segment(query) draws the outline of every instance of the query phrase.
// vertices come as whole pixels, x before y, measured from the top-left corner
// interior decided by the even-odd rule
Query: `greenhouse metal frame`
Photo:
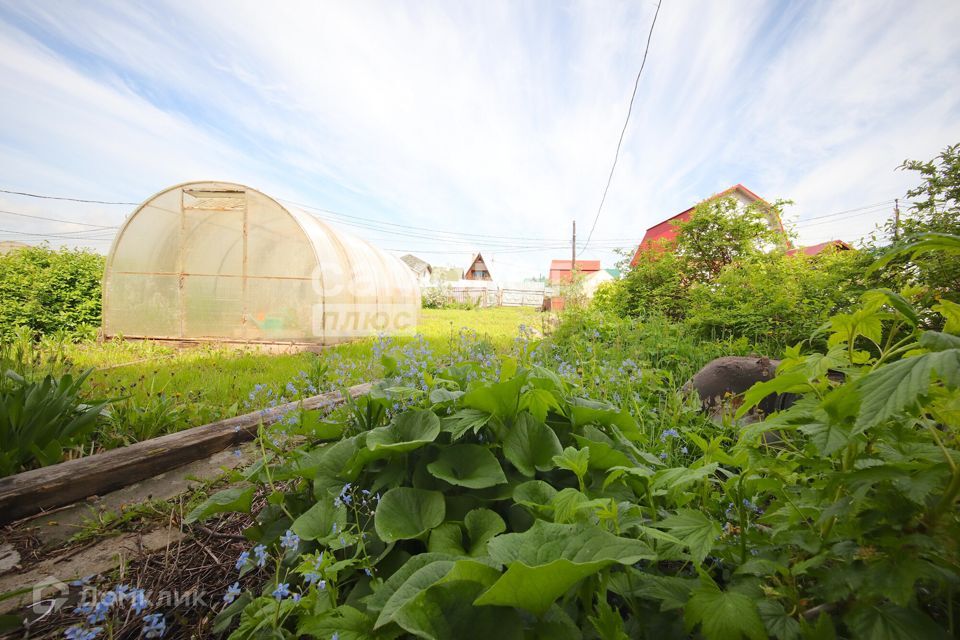
[[[227,182],[191,182],[165,189],[141,204],[125,221],[113,243],[106,264],[103,291],[103,336],[188,342],[208,341],[257,344],[328,345],[370,335],[410,333],[415,329],[420,307],[420,291],[414,274],[399,258],[381,251],[369,243],[333,227],[310,213],[246,186]]]

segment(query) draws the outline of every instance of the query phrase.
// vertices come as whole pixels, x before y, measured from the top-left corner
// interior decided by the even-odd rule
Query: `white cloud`
[[[390,222],[505,236],[567,238],[573,217],[585,238],[600,199],[655,6],[652,2],[543,4],[257,3],[174,3],[141,5],[23,3],[0,12],[1,169],[9,187],[106,199],[140,200],[172,183],[210,177],[242,181],[276,195]],[[960,6],[953,2],[863,3],[664,3],[623,151],[589,257],[614,258],[606,247],[640,237],[646,227],[733,183],[742,182],[764,196],[794,198],[799,219],[894,198],[913,182],[893,168],[907,157],[927,158],[960,137]],[[362,232],[381,246],[421,251],[435,262],[466,262],[473,246],[381,232]],[[545,272],[550,258],[568,256],[561,239],[553,249],[522,253],[523,240],[497,247],[508,275]],[[804,241],[859,235],[873,223],[869,214],[800,229]],[[117,223],[122,213],[64,207],[58,217],[81,214]]]

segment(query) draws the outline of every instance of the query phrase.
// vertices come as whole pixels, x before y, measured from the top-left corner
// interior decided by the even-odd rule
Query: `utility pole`
[[[895,216],[894,235],[894,240],[898,241],[899,237],[900,215],[899,204],[899,200],[895,198],[895,210],[894,212]]]
[[[576,220],[573,221],[572,232],[571,259],[571,283],[573,280],[576,263]]]

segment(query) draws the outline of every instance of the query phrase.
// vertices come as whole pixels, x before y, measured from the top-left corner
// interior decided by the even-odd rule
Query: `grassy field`
[[[307,379],[320,390],[334,383],[355,383],[369,380],[379,374],[379,362],[373,355],[375,339],[369,338],[331,347],[320,353],[272,354],[211,345],[185,349],[149,342],[87,342],[66,346],[62,357],[72,371],[94,369],[87,381],[87,389],[91,398],[127,398],[115,404],[117,438],[122,442],[143,439],[171,429],[197,425],[245,412],[253,389],[258,385],[282,390],[290,380],[304,387]],[[541,330],[543,314],[528,308],[493,308],[472,310],[423,310],[418,332],[436,355],[441,357],[454,347],[461,330],[473,332],[499,352],[508,349],[522,324]],[[414,341],[414,337],[400,337],[394,343],[399,346]],[[55,365],[53,370],[62,370],[65,365]]]

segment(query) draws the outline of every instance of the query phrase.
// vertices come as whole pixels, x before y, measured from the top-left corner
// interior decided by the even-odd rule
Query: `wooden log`
[[[132,445],[0,478],[0,525],[51,509],[67,505],[94,495],[101,495],[207,456],[255,437],[260,424],[268,425],[276,422],[290,411],[301,408],[309,410],[335,406],[345,401],[339,392],[331,392],[259,411],[242,415],[136,443]],[[355,398],[370,391],[372,384],[366,383],[348,388],[348,394]]]

